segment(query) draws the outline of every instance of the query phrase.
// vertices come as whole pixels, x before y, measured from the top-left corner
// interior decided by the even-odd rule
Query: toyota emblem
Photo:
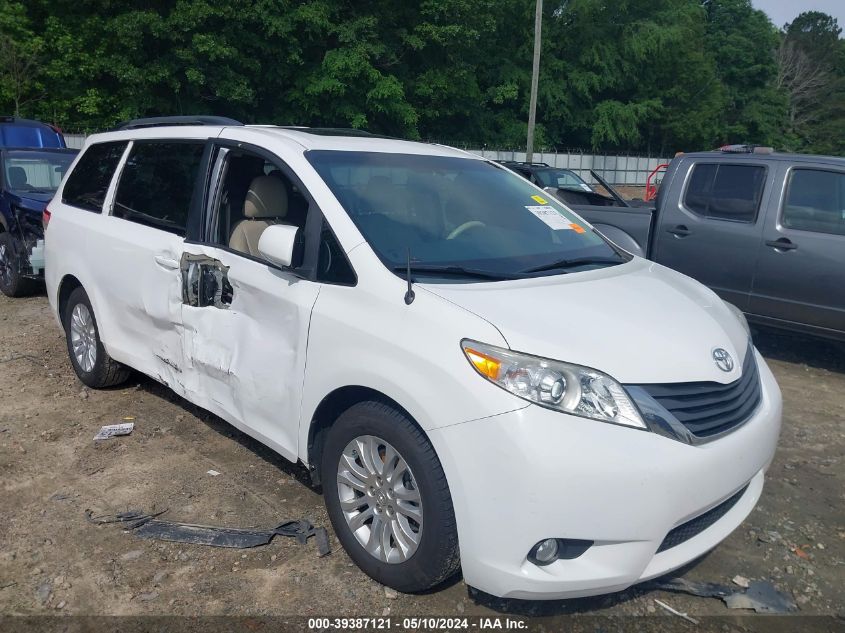
[[[728,372],[732,371],[734,364],[732,357],[724,348],[717,348],[712,351],[712,356],[718,368],[724,372]]]

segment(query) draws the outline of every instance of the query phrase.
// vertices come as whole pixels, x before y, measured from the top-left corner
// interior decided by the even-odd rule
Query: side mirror
[[[262,232],[258,245],[258,250],[263,257],[272,263],[282,267],[290,267],[294,257],[294,253],[297,241],[298,227],[287,225],[271,225]]]

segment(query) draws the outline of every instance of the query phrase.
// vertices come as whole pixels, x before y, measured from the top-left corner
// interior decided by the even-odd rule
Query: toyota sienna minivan
[[[747,517],[759,498],[780,431],[781,395],[771,372],[753,346],[742,314],[692,279],[621,250],[555,199],[501,165],[455,149],[342,130],[253,126],[211,117],[129,121],[120,130],[90,137],[46,212],[46,279],[50,303],[66,335],[70,362],[82,382],[95,389],[125,382],[132,368],[152,377],[293,461],[304,463],[323,492],[334,531],[350,557],[373,579],[406,593],[430,589],[461,570],[466,583],[495,596],[547,599],[613,592],[680,567],[716,546]]]

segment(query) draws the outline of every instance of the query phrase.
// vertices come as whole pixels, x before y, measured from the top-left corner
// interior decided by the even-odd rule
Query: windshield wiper
[[[558,260],[550,263],[520,271],[523,274],[576,267],[581,265],[600,264],[614,265],[626,262],[622,259],[603,257],[584,257],[580,258]]]
[[[504,273],[500,273],[451,265],[417,265],[411,264],[409,268],[405,266],[395,266],[391,268],[395,272],[405,272],[409,270],[412,273],[440,275],[471,277],[493,280],[499,280],[518,279],[522,278],[522,274]]]

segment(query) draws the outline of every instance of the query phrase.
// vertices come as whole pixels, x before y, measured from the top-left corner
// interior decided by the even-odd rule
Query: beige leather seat
[[[272,176],[263,175],[253,179],[246,194],[243,211],[244,219],[239,222],[232,231],[229,242],[229,247],[235,250],[259,257],[258,244],[260,236],[267,227],[273,224],[282,223],[287,215],[288,207],[288,199],[286,187],[280,179]]]

